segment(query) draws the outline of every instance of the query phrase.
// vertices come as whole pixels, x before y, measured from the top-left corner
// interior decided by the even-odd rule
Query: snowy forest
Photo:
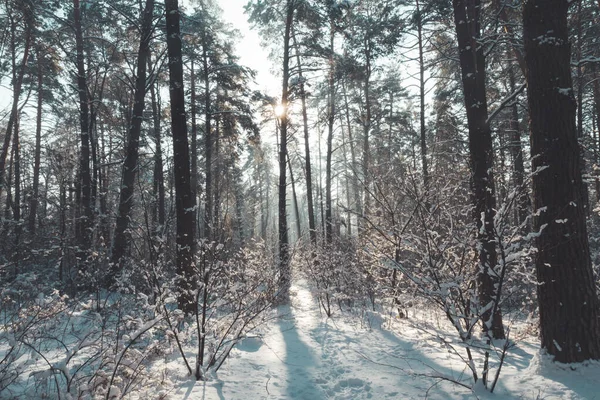
[[[0,0],[0,397],[4,399],[476,399],[593,399],[600,392],[600,0]],[[270,72],[261,74],[243,62],[248,55]],[[246,47],[245,35],[256,35],[261,52]],[[234,7],[244,19],[227,19]]]

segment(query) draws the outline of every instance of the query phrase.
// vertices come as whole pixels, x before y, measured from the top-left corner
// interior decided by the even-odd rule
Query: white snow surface
[[[495,392],[491,394],[479,385],[472,385],[472,378],[463,361],[439,342],[431,332],[449,332],[453,328],[447,325],[442,316],[422,310],[409,311],[410,319],[390,318],[377,313],[367,313],[362,323],[339,312],[330,319],[321,313],[305,282],[299,281],[291,288],[291,305],[278,307],[278,317],[257,336],[252,336],[239,343],[217,375],[205,382],[197,382],[187,374],[180,359],[173,359],[156,364],[154,368],[163,370],[163,378],[169,382],[167,390],[155,390],[154,397],[165,399],[247,400],[270,399],[314,400],[323,399],[503,399],[600,399],[600,362],[590,362],[583,364],[562,365],[554,363],[538,350],[539,340],[524,331],[515,336],[518,326],[513,326],[512,337],[518,337],[517,344],[508,354]],[[462,381],[475,388],[468,389],[438,378],[447,378]],[[447,341],[453,333],[444,333]]]

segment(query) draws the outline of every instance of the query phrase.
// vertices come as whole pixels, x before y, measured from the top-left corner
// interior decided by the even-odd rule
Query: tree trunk
[[[577,136],[580,143],[583,139],[584,134],[583,123],[583,96],[584,88],[586,83],[584,77],[583,68],[580,62],[582,55],[582,37],[583,33],[582,18],[582,5],[583,1],[577,1],[577,31],[576,36],[577,44],[576,59],[578,62],[576,69],[577,81],[577,103],[579,106],[577,109]],[[589,216],[591,211],[589,204],[589,190],[586,180],[583,181],[584,196],[583,198],[586,215]],[[580,149],[581,155],[579,159],[581,174],[585,176],[586,170],[584,149],[580,144]]]
[[[494,219],[496,205],[494,190],[494,182],[492,170],[493,158],[493,149],[490,125],[487,121],[488,116],[485,86],[486,78],[484,48],[477,43],[480,36],[480,0],[453,0],[454,16],[458,41],[462,81],[469,134],[469,147],[472,176],[472,193],[474,205],[474,220],[477,227],[478,251],[477,280],[480,305],[483,309],[482,318],[484,332],[497,339],[505,337],[500,309],[495,302],[496,294],[497,274],[493,271],[497,263],[497,256],[495,244]]]
[[[361,224],[360,218],[362,215],[362,205],[359,187],[358,170],[358,164],[356,154],[355,145],[350,117],[350,111],[346,86],[343,82],[343,88],[345,111],[345,116],[348,134],[348,140],[350,149],[351,157],[352,181],[353,192],[354,194],[355,211],[357,215],[356,222],[357,234],[360,234]]]
[[[18,112],[18,103],[21,92],[23,80],[29,56],[32,37],[31,27],[29,27],[26,32],[25,45],[21,64],[18,73],[16,71],[16,58],[15,41],[16,43],[15,33],[16,27],[13,23],[11,27],[12,43],[12,49],[13,83],[13,99],[11,111],[8,122],[5,136],[0,157],[0,195],[4,187],[5,179],[4,174],[6,165],[6,161],[10,146],[10,139],[11,139],[15,122]]]
[[[205,199],[204,222],[204,236],[208,241],[212,240],[213,220],[213,178],[212,163],[213,143],[211,121],[212,116],[211,111],[210,84],[208,52],[208,41],[205,28],[203,23],[202,34],[202,60],[204,76],[204,88],[205,122],[204,132],[205,148]]]
[[[13,149],[14,181],[14,196],[12,205],[13,207],[13,219],[15,223],[14,240],[14,251],[13,258],[15,274],[16,276],[19,272],[20,238],[22,230],[21,219],[21,165],[20,161],[21,157],[20,146],[20,119],[18,113],[14,125]]]
[[[521,133],[520,129],[518,104],[515,102],[511,108],[510,131],[511,140],[510,141],[510,149],[513,166],[513,182],[514,188],[518,191],[517,196],[517,209],[518,223],[521,224],[525,222],[528,212],[529,202],[529,198],[527,189],[524,185],[525,172],[524,168],[523,151],[521,139]],[[511,93],[514,93],[516,89],[516,81],[513,65],[509,65],[508,69],[509,77],[509,82]]]
[[[195,206],[191,191],[190,181],[191,177],[190,172],[189,146],[187,132],[183,79],[182,46],[180,32],[180,18],[178,0],[165,0],[166,25],[169,72],[169,87],[171,103],[171,124],[173,139],[174,176],[175,182],[176,224],[176,269],[180,279],[178,303],[180,309],[187,313],[195,311],[195,290],[193,257],[194,251],[194,222],[192,213]]]
[[[81,18],[80,0],[73,0],[74,10],[74,20],[76,47],[77,87],[79,98],[80,137],[81,143],[80,147],[78,189],[77,198],[81,212],[77,227],[77,237],[79,238],[80,250],[85,251],[91,247],[92,227],[93,217],[91,195],[90,146],[90,138],[89,107],[87,87],[87,80],[84,62],[84,51]]]
[[[327,141],[326,164],[326,176],[325,189],[326,193],[325,210],[325,235],[326,243],[330,244],[332,241],[333,220],[332,215],[332,164],[333,142],[333,135],[335,116],[335,78],[334,47],[335,31],[334,20],[330,21],[329,48],[329,63],[328,86],[328,130]]]
[[[366,216],[370,207],[370,196],[369,192],[370,172],[370,139],[371,113],[370,85],[371,69],[371,55],[369,43],[367,42],[364,49],[366,62],[365,71],[365,79],[363,88],[363,92],[365,104],[365,112],[362,117],[363,129],[363,177],[364,199],[362,203],[364,205],[363,209]],[[361,234],[361,230],[359,228],[359,235]]]
[[[424,188],[426,189],[429,183],[429,174],[427,154],[426,128],[425,119],[425,80],[424,75],[425,69],[422,30],[423,19],[421,14],[419,0],[416,0],[416,9],[417,15],[416,19],[417,25],[417,33],[419,57],[419,79],[420,101],[420,140],[421,152],[422,168]]]
[[[214,128],[213,143],[212,147],[214,151],[212,155],[214,165],[213,172],[213,187],[212,194],[213,192],[212,201],[213,205],[212,218],[213,223],[211,230],[213,234],[213,238],[220,238],[222,233],[220,222],[220,205],[221,201],[220,196],[220,180],[221,176],[220,167],[220,146],[221,126],[219,118],[215,118]],[[217,106],[221,103],[218,94],[216,102]]]
[[[300,82],[299,88],[301,103],[303,125],[305,150],[306,188],[307,202],[309,225],[309,236],[312,244],[316,244],[317,237],[316,234],[316,229],[314,205],[313,195],[312,174],[312,167],[310,153],[309,131],[308,122],[305,87],[299,50],[294,31],[292,26],[292,37],[296,52],[297,69]]]
[[[37,101],[36,124],[35,139],[34,161],[33,174],[33,191],[30,202],[30,209],[28,223],[28,229],[31,235],[35,235],[36,227],[37,210],[39,202],[39,184],[40,170],[41,148],[42,113],[43,97],[43,75],[41,55],[38,48],[37,55],[37,92],[38,96]]]
[[[146,0],[145,7],[143,12],[141,34],[137,64],[137,73],[133,109],[128,136],[126,155],[122,169],[121,188],[119,198],[118,211],[113,239],[111,259],[112,266],[106,281],[108,287],[115,282],[116,275],[122,270],[122,260],[132,240],[131,236],[127,234],[133,206],[133,200],[136,174],[138,167],[139,147],[141,127],[145,105],[147,60],[152,33],[152,22],[154,11],[154,0]]]
[[[532,168],[536,173],[533,178],[534,209],[537,213],[534,222],[535,231],[542,231],[537,240],[536,272],[539,283],[537,287],[539,304],[541,346],[559,362],[567,363],[600,358],[599,312],[590,257],[584,207],[584,190],[580,167],[580,153],[577,139],[576,110],[570,67],[570,49],[567,20],[569,0],[528,0],[523,7],[523,30],[531,137]]]
[[[197,113],[196,100],[196,92],[194,60],[192,55],[191,62],[190,78],[191,90],[190,96],[191,110],[191,155],[190,153],[191,161],[191,190],[194,202],[196,205],[198,201],[198,167],[197,130],[196,111]],[[197,209],[193,209],[194,231],[197,232],[198,222],[198,214]]]
[[[296,187],[293,172],[291,161],[288,153],[287,161],[290,175],[290,181],[292,188],[292,194],[294,206],[294,212],[296,220],[296,225],[297,237],[296,241],[300,239],[302,233],[301,231],[301,227],[299,207],[296,191]]]
[[[279,161],[278,211],[278,230],[279,252],[280,282],[280,301],[285,302],[289,301],[290,274],[289,263],[289,247],[286,202],[287,178],[286,173],[287,147],[288,110],[289,106],[288,102],[289,66],[289,60],[290,34],[293,21],[295,3],[294,0],[287,0],[286,5],[286,15],[284,39],[283,60],[283,68],[282,89],[281,104],[284,108],[284,112],[280,119],[280,138]]]
[[[153,213],[153,219],[156,235],[164,228],[165,220],[165,192],[162,153],[161,134],[161,122],[159,96],[155,88],[154,81],[150,87],[153,119],[154,140],[155,148],[153,178],[153,189],[154,205],[155,209]],[[148,54],[148,69],[152,70],[150,56]],[[153,71],[154,75],[158,72]]]

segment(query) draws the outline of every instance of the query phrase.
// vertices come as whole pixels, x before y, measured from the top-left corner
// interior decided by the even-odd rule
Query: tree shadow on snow
[[[318,362],[310,348],[300,336],[294,314],[289,305],[279,306],[279,317],[278,326],[282,334],[285,347],[285,355],[282,360],[286,367],[286,398],[298,400],[307,400],[320,399],[325,397],[321,390],[317,386],[315,378],[310,371],[312,370]]]

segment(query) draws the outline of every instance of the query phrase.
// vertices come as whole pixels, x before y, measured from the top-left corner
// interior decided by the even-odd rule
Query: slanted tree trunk
[[[486,80],[484,48],[478,42],[480,35],[480,17],[481,5],[480,0],[453,0],[454,16],[458,41],[461,72],[469,134],[469,147],[472,176],[472,194],[474,205],[474,218],[477,228],[478,251],[477,278],[480,305],[483,309],[482,318],[484,331],[495,338],[505,338],[500,307],[495,303],[497,278],[494,271],[497,261],[494,227],[494,218],[496,206],[492,168],[493,160],[493,149],[490,125],[487,121],[488,115],[485,85]]]
[[[182,46],[180,32],[180,16],[178,4],[178,0],[165,0],[166,25],[169,72],[169,87],[171,103],[171,124],[173,139],[173,149],[176,211],[176,266],[177,272],[180,277],[178,303],[180,309],[187,313],[195,311],[195,289],[193,257],[195,245],[193,211],[195,205],[191,190],[190,158],[185,109],[185,101],[183,81]]]
[[[12,136],[14,125],[17,118],[19,109],[18,104],[21,93],[22,85],[29,56],[32,38],[31,26],[26,30],[25,45],[21,63],[18,72],[16,70],[16,51],[15,46],[16,40],[15,36],[16,32],[16,25],[13,21],[11,24],[12,59],[13,79],[13,95],[11,113],[7,124],[5,136],[0,157],[0,195],[4,187],[5,179],[4,175],[8,153],[10,148],[10,140]]]
[[[116,274],[120,273],[122,266],[122,259],[126,252],[132,239],[128,233],[129,223],[133,206],[133,200],[136,174],[138,167],[139,147],[141,127],[145,105],[147,60],[152,33],[152,22],[154,10],[154,0],[146,0],[145,6],[142,17],[141,35],[137,63],[137,72],[133,110],[128,135],[126,155],[122,168],[121,188],[119,198],[118,211],[113,239],[111,259],[111,269],[105,283],[110,286],[115,282]]]
[[[567,20],[567,15],[570,2],[566,0],[527,0],[523,9],[523,30],[531,137],[532,167],[536,172],[533,178],[534,209],[537,213],[534,222],[534,231],[542,231],[537,240],[536,272],[539,283],[537,287],[539,305],[541,346],[559,362],[567,363],[600,358],[599,311],[590,256],[585,218],[584,201],[585,192],[580,167],[580,152],[577,138],[576,109],[570,66],[570,49]]]

